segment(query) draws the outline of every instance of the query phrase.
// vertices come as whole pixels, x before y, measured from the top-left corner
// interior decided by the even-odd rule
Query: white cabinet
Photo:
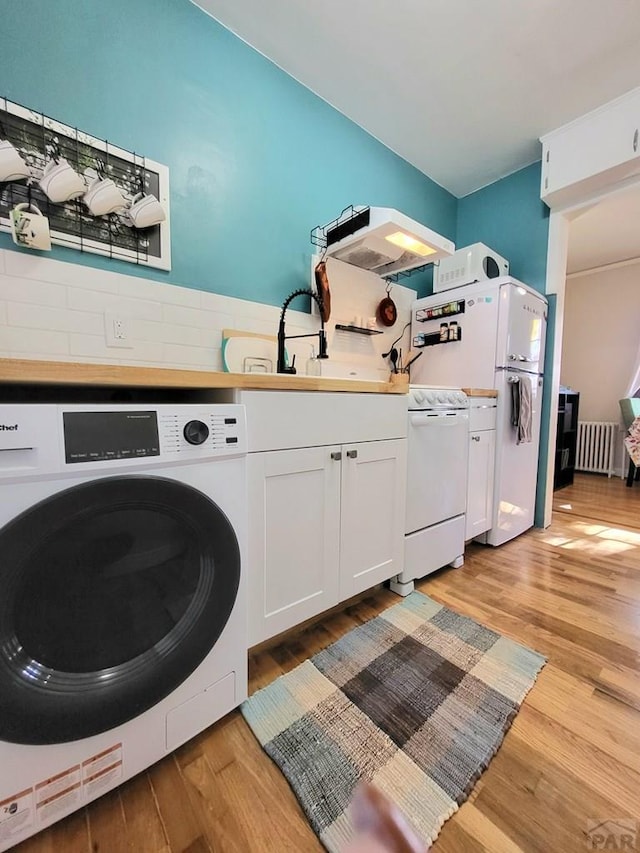
[[[249,642],[254,645],[290,628],[387,579],[400,571],[402,558],[406,449],[405,439],[254,453],[248,458],[249,516]]]
[[[568,205],[589,193],[595,193],[611,185],[623,182],[640,173],[640,87],[617,99],[542,137],[543,150],[541,188],[541,198],[551,206]]]
[[[406,491],[406,439],[398,440],[376,441],[343,447],[342,470],[340,554],[340,600],[344,600],[391,577],[402,569]]]
[[[395,575],[402,570],[406,492],[406,396],[311,392],[237,391],[234,399],[246,405],[249,441],[248,472],[249,506],[248,533],[249,642],[252,647]]]
[[[336,604],[339,600],[339,565],[341,466],[331,455],[341,452],[339,446],[263,452],[250,455],[248,461],[249,523],[249,643],[254,645],[295,625]]]
[[[496,433],[496,398],[471,398],[470,402],[468,474],[465,540],[470,540],[492,528],[492,519]]]

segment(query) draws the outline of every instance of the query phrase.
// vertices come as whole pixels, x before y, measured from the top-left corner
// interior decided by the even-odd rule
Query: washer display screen
[[[70,464],[121,459],[134,459],[151,456],[158,456],[160,452],[157,416],[156,411],[124,411],[120,412],[64,412],[63,421],[66,462]]]

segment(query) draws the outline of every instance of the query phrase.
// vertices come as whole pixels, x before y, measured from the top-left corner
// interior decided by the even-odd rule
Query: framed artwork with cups
[[[131,152],[30,109],[0,98],[0,230],[15,232],[15,211],[37,211],[48,218],[51,243],[168,271],[171,267],[169,191],[169,168],[135,152]]]

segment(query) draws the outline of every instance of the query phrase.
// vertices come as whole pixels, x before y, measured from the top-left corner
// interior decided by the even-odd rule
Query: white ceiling
[[[588,270],[608,264],[640,258],[640,187],[636,186],[610,196],[598,204],[588,208],[570,223],[567,273],[573,273]]]
[[[541,158],[539,137],[640,84],[640,0],[315,0],[239,0],[192,0],[242,39],[459,198]],[[620,195],[593,208],[574,221],[570,230],[569,273],[640,255],[637,224],[640,220],[640,192]]]
[[[315,0],[193,0],[198,5],[264,55],[459,198],[540,158],[539,137],[640,84],[640,0]]]

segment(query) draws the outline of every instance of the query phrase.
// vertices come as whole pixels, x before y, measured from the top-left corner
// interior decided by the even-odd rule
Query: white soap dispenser
[[[306,365],[306,376],[321,376],[321,368],[320,361],[315,355],[315,350],[313,345],[311,345],[311,351],[310,356],[307,360]]]

